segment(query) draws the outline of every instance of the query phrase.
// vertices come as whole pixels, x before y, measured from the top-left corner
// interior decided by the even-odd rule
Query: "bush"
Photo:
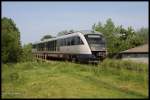
[[[147,71],[147,66],[149,65],[141,63],[140,63],[129,61],[118,60],[112,59],[106,59],[98,66],[101,67],[103,69],[111,68],[122,69],[132,70],[141,72],[142,71]]]
[[[7,18],[5,17],[1,19],[2,23],[2,45],[1,43],[2,47],[2,61],[3,63],[14,62],[19,62],[20,60],[20,56],[22,51],[21,50],[20,34],[19,30],[16,26],[16,25],[12,19],[11,18]]]

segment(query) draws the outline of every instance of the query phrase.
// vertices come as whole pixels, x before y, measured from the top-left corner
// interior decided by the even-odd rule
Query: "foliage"
[[[58,32],[57,36],[61,36],[66,34],[67,33],[69,32],[66,30],[62,30],[64,31]]]
[[[20,61],[21,57],[22,56],[20,56],[22,52],[20,38],[20,33],[13,20],[5,17],[1,19],[2,21],[2,61],[3,63],[10,62],[16,62]]]
[[[147,66],[149,65],[142,63],[135,62],[128,60],[123,60],[109,59],[105,59],[100,65],[101,67],[106,68],[107,67],[108,68],[112,68],[110,67],[115,68],[118,70],[119,69],[124,69],[133,71],[142,72],[143,71],[148,72],[148,67]]]
[[[72,29],[68,31],[66,30],[64,30],[60,32],[58,32],[57,36],[61,36],[66,34],[76,32]]]
[[[141,40],[142,41],[144,42],[142,43],[148,43],[149,39],[149,35],[148,32],[149,34],[148,30],[149,32],[148,28],[144,28],[144,27],[140,29],[136,31],[136,32],[140,38]]]
[[[42,37],[41,40],[42,41],[46,39],[54,38],[50,35],[46,35]]]
[[[111,18],[107,19],[105,24],[102,24],[100,21],[98,24],[94,24],[92,27],[93,30],[103,33],[106,39],[107,43],[107,48],[109,56],[111,57],[117,53],[119,53],[120,52],[128,49],[131,48],[141,45],[145,43],[147,43],[148,39],[148,29],[143,28],[136,32],[131,26],[126,29],[121,25],[119,26],[115,26],[113,21],[112,21]]]
[[[23,46],[23,52],[21,61],[24,62],[28,61],[32,61],[33,59],[32,48],[32,44],[27,44]]]
[[[148,65],[144,64],[135,63],[128,61],[113,60],[109,59],[105,59],[104,62],[103,62],[96,66],[92,65],[78,64],[67,62],[54,61],[44,62],[28,62],[12,64],[3,64],[2,71],[2,98],[148,98]]]

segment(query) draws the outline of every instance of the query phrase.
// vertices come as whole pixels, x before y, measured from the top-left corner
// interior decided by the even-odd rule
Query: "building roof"
[[[129,49],[125,51],[121,52],[122,53],[129,53],[142,52],[149,52],[148,49],[148,44],[144,44],[146,45],[143,45]]]

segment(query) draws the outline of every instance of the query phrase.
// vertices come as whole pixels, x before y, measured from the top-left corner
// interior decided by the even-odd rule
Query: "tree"
[[[28,61],[32,61],[33,60],[32,49],[32,44],[30,43],[23,46],[23,53],[22,60],[23,62]]]
[[[72,29],[68,31],[66,30],[64,30],[58,33],[57,36],[60,36],[65,35],[69,33],[73,33],[76,32]]]
[[[104,26],[104,34],[109,35],[110,35],[114,32],[115,28],[115,26],[111,18],[110,18],[106,20],[106,24]]]
[[[41,40],[42,41],[46,39],[54,38],[50,35],[46,35],[42,37]]]
[[[99,32],[104,33],[104,27],[101,22],[99,22],[97,23],[99,24],[95,25],[95,29],[92,29]]]
[[[67,33],[69,32],[66,30],[64,30],[62,31],[57,34],[57,36],[61,36],[66,34]]]
[[[148,32],[149,34],[148,30],[149,32],[148,28],[145,28],[144,27],[140,28],[140,29],[136,31],[137,35],[142,38],[143,42],[144,43],[148,43],[149,39],[149,35]]]
[[[19,30],[16,26],[16,25],[13,20],[5,17],[1,19],[2,21],[2,61],[3,63],[10,62],[16,62],[20,61],[22,52],[20,38],[20,34]]]
[[[96,25],[97,24],[93,24],[92,26],[92,30],[95,31],[96,27],[95,29]]]
[[[70,32],[68,33],[72,33],[76,32],[72,29],[68,31]]]
[[[111,18],[107,19],[105,24],[103,26],[101,22],[98,22],[98,24],[94,24],[92,27],[92,30],[95,30],[99,32],[103,33],[104,37],[105,37],[107,42],[106,42],[107,44],[108,56],[110,56],[110,57],[114,55],[115,54],[128,49],[133,47],[141,45],[148,42],[148,29],[142,28],[136,32],[134,30],[131,26],[126,29],[121,25],[117,26],[117,27],[115,26],[113,21],[112,21]]]

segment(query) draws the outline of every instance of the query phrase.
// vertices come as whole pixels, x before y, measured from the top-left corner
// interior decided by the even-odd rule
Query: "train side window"
[[[69,37],[69,47],[71,44],[71,37]]]
[[[37,44],[37,51],[39,51],[39,44]]]
[[[53,51],[54,46],[54,42],[52,40],[51,42],[51,51]]]
[[[50,42],[48,42],[48,46],[49,52],[51,50],[51,46]]]
[[[52,41],[48,42],[48,49],[50,52],[52,47],[50,46],[52,46],[51,42]]]
[[[58,39],[57,41],[57,45],[61,46],[61,39]]]
[[[58,42],[59,46],[61,46],[62,42],[61,43],[62,39],[59,39]]]
[[[66,46],[66,39],[63,39],[63,46]]]
[[[53,49],[53,41],[51,41],[50,44],[51,44],[50,47],[50,51],[54,50]]]
[[[37,46],[39,52],[39,43]]]
[[[49,52],[49,42],[47,42],[47,48]]]
[[[78,37],[79,39],[79,43],[80,45],[84,43],[83,42],[80,37]]]
[[[62,41],[62,46],[66,45],[65,44],[64,42],[65,42],[63,38]]]
[[[46,50],[45,49],[45,43],[40,44],[42,45],[42,51]]]
[[[48,41],[46,44],[47,52],[48,50]]]
[[[41,51],[41,44],[39,44],[39,51]]]
[[[78,37],[75,37],[75,45],[79,45],[83,44],[83,41],[79,38],[81,37],[76,36]]]
[[[67,37],[66,42],[68,43],[65,45],[69,46],[69,39]]]
[[[42,51],[42,44],[40,42],[40,51]]]
[[[50,51],[54,50],[53,49],[53,41],[51,41],[50,44]]]
[[[60,42],[62,43],[60,43],[62,47],[64,43],[63,44],[63,40],[62,38]]]
[[[75,41],[75,45],[79,44],[78,43],[78,38],[76,37],[74,37]]]
[[[71,45],[75,45],[75,37],[72,37],[71,40]]]
[[[39,44],[39,51],[41,51],[41,44]]]
[[[37,49],[37,51],[39,51],[39,47],[37,43],[37,47],[36,45]]]
[[[54,45],[55,45],[53,40],[52,43],[52,51],[54,51]]]
[[[66,39],[63,39],[63,46],[67,45],[66,44]]]
[[[46,51],[46,41],[44,44],[44,51]]]
[[[54,41],[52,41],[52,51],[54,51]]]
[[[49,51],[51,51],[52,47],[51,40],[49,43]]]
[[[54,40],[54,51],[56,51],[57,42],[58,41]]]
[[[67,40],[67,46],[71,45],[70,44],[70,38],[65,39]]]

